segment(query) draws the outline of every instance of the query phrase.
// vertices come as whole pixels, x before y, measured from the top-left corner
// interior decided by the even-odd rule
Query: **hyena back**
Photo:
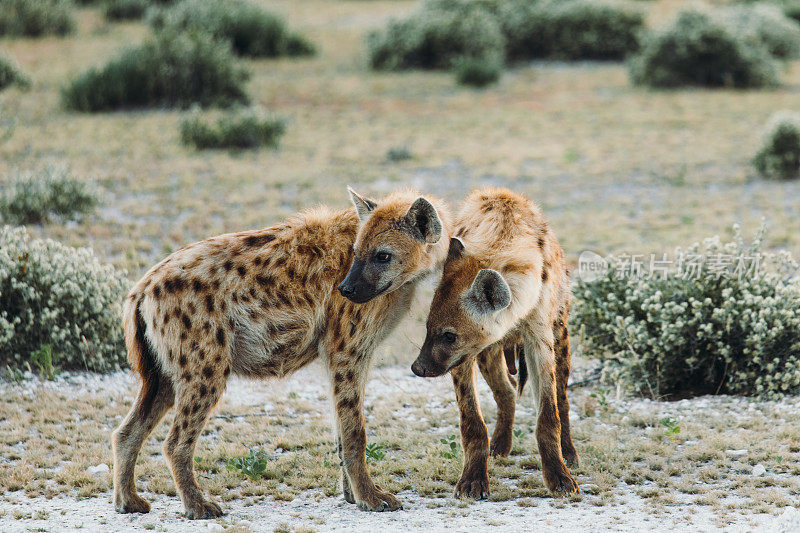
[[[455,492],[475,497],[474,486],[488,485],[486,458],[490,450],[487,433],[474,392],[475,359],[477,354],[479,366],[486,353],[497,353],[503,349],[512,359],[514,352],[520,356],[519,393],[529,380],[537,398],[539,411],[536,431],[545,483],[551,491],[572,493],[580,491],[565,462],[576,466],[578,457],[570,436],[569,409],[566,391],[570,368],[570,353],[567,323],[569,308],[569,278],[562,250],[539,208],[522,196],[505,189],[489,188],[471,193],[454,224],[455,237],[451,241],[441,281],[435,293],[427,323],[426,339],[412,370],[419,376],[435,376],[451,372],[459,403],[464,450],[464,468]],[[504,414],[498,404],[498,430],[501,420],[513,420],[513,402]]]
[[[155,266],[135,285],[125,302],[123,322],[131,367],[142,377],[142,387],[132,409],[113,436],[115,505],[119,512],[149,512],[149,504],[135,492],[134,466],[143,442],[170,407],[175,406],[175,415],[163,448],[188,518],[216,517],[223,513],[218,505],[205,498],[194,477],[193,458],[196,442],[231,373],[251,377],[283,377],[320,357],[329,369],[345,498],[365,510],[396,510],[401,502],[374,485],[365,466],[366,440],[363,395],[371,357],[376,347],[408,311],[418,278],[440,266],[446,256],[447,238],[435,243],[420,242],[413,226],[433,223],[425,217],[444,211],[410,192],[395,193],[374,205],[364,225],[383,223],[399,229],[395,239],[396,251],[407,267],[392,280],[394,288],[362,305],[351,302],[336,291],[353,261],[353,247],[362,225],[356,210],[334,211],[322,208],[302,213],[275,227],[219,236],[180,249]]]

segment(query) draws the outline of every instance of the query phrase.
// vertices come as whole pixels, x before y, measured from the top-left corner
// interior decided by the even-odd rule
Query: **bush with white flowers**
[[[724,243],[716,236],[679,253],[707,269],[694,269],[702,275],[686,275],[676,270],[667,272],[665,276],[621,276],[619,269],[611,268],[598,280],[577,282],[574,291],[577,302],[573,319],[584,332],[588,353],[594,352],[603,362],[603,377],[634,393],[656,397],[711,393],[725,393],[771,398],[800,393],[800,282],[795,275],[798,266],[788,253],[770,254],[762,250],[763,227],[750,245],[744,242],[738,227],[734,227],[735,235],[732,242]],[[731,258],[728,272],[712,274],[709,269],[722,258]],[[738,262],[746,266],[737,272]]]
[[[102,372],[116,370],[124,366],[125,352],[120,315],[121,304],[129,284],[123,274],[110,265],[102,264],[88,248],[75,249],[51,240],[34,239],[21,227],[1,226],[0,231],[0,368],[25,369],[31,356],[47,345],[51,347],[54,366],[61,369],[83,369]]]

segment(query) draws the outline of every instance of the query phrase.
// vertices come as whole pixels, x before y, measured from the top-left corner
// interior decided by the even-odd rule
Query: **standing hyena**
[[[503,347],[520,353],[520,393],[528,374],[538,400],[537,436],[545,484],[552,491],[572,493],[580,491],[565,463],[577,465],[578,456],[571,439],[566,389],[570,368],[570,354],[567,324],[569,304],[568,274],[561,248],[538,207],[524,197],[505,189],[489,188],[471,193],[454,225],[455,237],[451,240],[442,280],[435,293],[427,323],[426,339],[411,369],[419,376],[436,376],[451,372],[460,410],[462,440],[465,452],[463,471],[455,493],[478,498],[489,492],[487,457],[490,450],[487,433],[475,392],[475,361],[484,373],[487,362],[498,361]],[[513,421],[514,400],[498,403],[498,429],[507,440],[506,454],[510,446],[510,425]],[[499,381],[505,375],[494,370]],[[491,447],[495,450],[496,430]]]
[[[395,193],[376,203],[350,192],[357,210],[334,211],[322,208],[301,213],[274,227],[219,236],[182,248],[151,269],[135,286],[125,302],[123,319],[130,363],[142,379],[142,388],[131,410],[113,436],[115,505],[119,512],[149,512],[149,504],[135,492],[134,465],[144,440],[172,405],[177,409],[163,448],[188,518],[216,517],[223,513],[218,505],[204,498],[193,472],[193,453],[197,440],[231,373],[252,377],[284,377],[320,357],[329,368],[345,499],[365,510],[397,510],[401,502],[375,485],[368,474],[365,459],[366,438],[363,402],[364,388],[373,351],[409,308],[418,279],[441,266],[447,254],[448,238],[441,239],[443,205],[410,192]],[[381,297],[358,305],[336,291],[353,261],[354,242],[391,229],[393,263],[401,266],[384,271]],[[343,282],[342,293],[358,301],[370,300],[360,287],[353,289]],[[368,259],[383,262],[383,254]]]

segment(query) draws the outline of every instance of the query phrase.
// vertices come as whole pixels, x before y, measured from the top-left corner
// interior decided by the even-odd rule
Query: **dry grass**
[[[583,465],[573,471],[584,488],[582,495],[553,502],[557,507],[617,505],[621,487],[629,486],[657,514],[664,505],[684,504],[711,505],[720,513],[777,513],[800,496],[800,482],[796,470],[800,453],[792,450],[800,417],[789,406],[721,398],[707,401],[708,407],[656,402],[609,400],[608,410],[573,420],[573,432]],[[250,506],[266,501],[289,501],[301,494],[318,498],[339,495],[339,469],[329,426],[327,400],[323,395],[303,399],[294,394],[275,393],[269,397],[269,410],[238,405],[223,399],[200,440],[196,456],[200,482],[207,491],[220,501],[243,500]],[[35,387],[32,392],[16,385],[4,385],[0,417],[0,491],[33,497],[87,497],[110,494],[110,474],[92,475],[86,468],[102,463],[111,464],[109,435],[124,414],[135,391],[77,394],[67,388]],[[442,458],[441,436],[458,435],[456,407],[447,388],[440,387],[429,397],[406,393],[403,385],[381,384],[381,399],[368,399],[368,441],[383,444],[386,458],[369,462],[376,482],[393,492],[412,491],[430,500],[431,506],[461,507],[450,496],[460,473],[460,459]],[[520,399],[516,426],[519,430],[511,457],[491,460],[492,501],[511,500],[526,508],[552,497],[543,485],[534,434],[535,410],[529,394]],[[138,463],[138,486],[151,498],[159,494],[176,497],[174,486],[161,453],[161,443],[168,429],[170,414],[144,448]],[[263,450],[272,456],[263,478],[252,480],[227,467],[228,458],[246,455],[249,448]],[[679,420],[680,436],[668,438],[662,425],[644,425],[628,413],[665,412]],[[485,386],[481,396],[488,424],[494,423],[495,410]],[[578,389],[571,394],[575,403],[583,402],[592,391]],[[760,477],[751,476],[752,464],[763,464],[768,473]],[[731,455],[731,450],[747,450],[746,455]]]

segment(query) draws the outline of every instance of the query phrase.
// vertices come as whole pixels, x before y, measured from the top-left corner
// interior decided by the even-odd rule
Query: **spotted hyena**
[[[168,409],[174,405],[176,412],[163,449],[189,519],[221,516],[221,507],[205,498],[194,477],[193,454],[196,442],[231,373],[249,377],[284,377],[320,357],[329,370],[345,499],[365,510],[396,510],[402,503],[372,483],[365,462],[366,441],[363,396],[372,353],[409,308],[418,279],[440,267],[447,255],[448,238],[440,239],[446,214],[443,203],[411,192],[395,192],[377,203],[351,192],[356,209],[334,211],[323,207],[303,212],[278,225],[260,230],[222,235],[184,247],[154,266],[135,286],[125,301],[123,321],[129,361],[142,380],[141,390],[129,414],[113,435],[115,508],[121,512],[149,512],[149,505],[134,489],[134,466],[143,442]],[[381,275],[380,298],[351,276],[339,287],[354,259],[354,245],[378,230],[391,235],[391,262]],[[357,257],[354,266],[359,279],[372,271],[365,263],[384,264],[382,254],[364,259]]]
[[[537,435],[545,484],[551,491],[571,493],[580,491],[567,466],[578,464],[578,455],[570,437],[569,410],[566,389],[570,368],[570,351],[567,324],[569,305],[568,273],[561,248],[539,208],[524,197],[506,189],[488,188],[473,193],[467,198],[453,228],[456,236],[451,239],[442,279],[436,290],[427,322],[426,338],[412,369],[418,376],[438,376],[450,371],[459,404],[462,439],[465,452],[462,475],[455,494],[481,497],[489,492],[487,457],[490,452],[487,430],[482,418],[475,391],[475,365],[486,375],[487,361],[498,361],[504,346],[511,359],[516,351],[520,360],[519,387],[520,393],[529,377],[538,401]],[[498,405],[498,426],[503,446],[496,446],[497,430],[490,451],[509,453],[511,439],[509,419],[513,422],[514,402],[508,401]]]

